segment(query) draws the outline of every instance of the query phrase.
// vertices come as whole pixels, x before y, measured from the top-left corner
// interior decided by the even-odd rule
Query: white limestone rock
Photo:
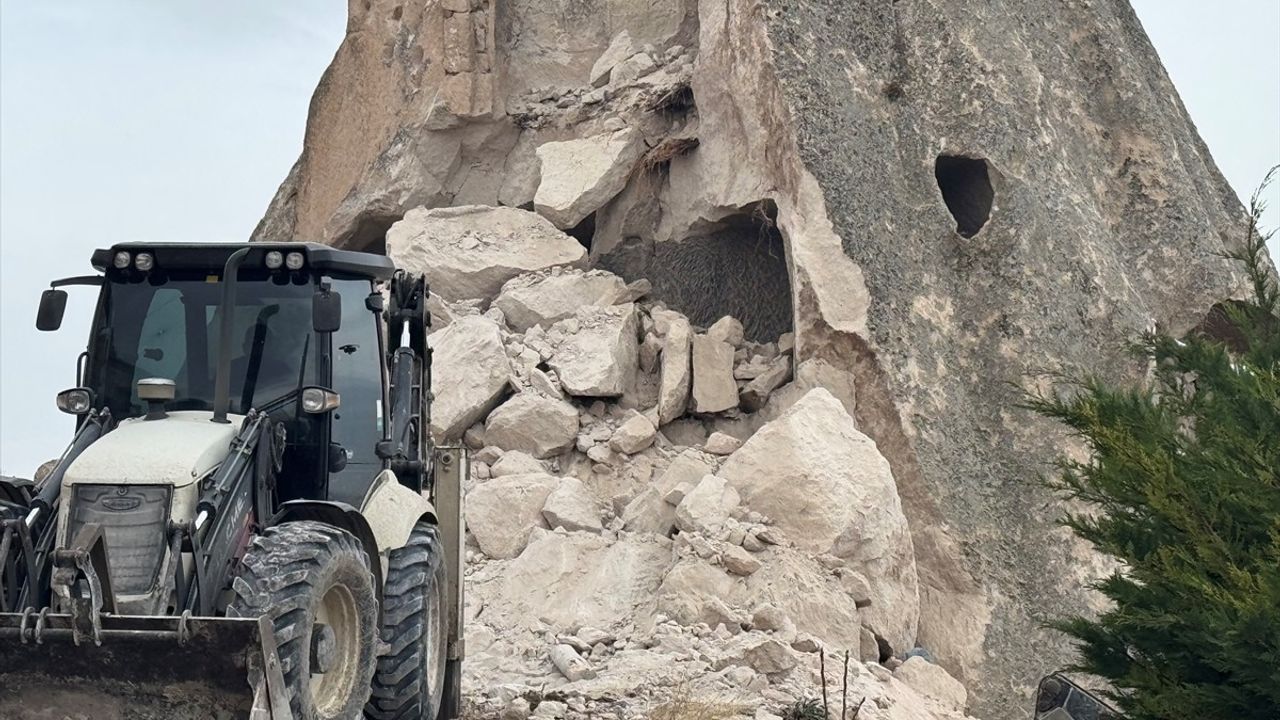
[[[546,327],[559,320],[572,316],[578,308],[591,305],[609,306],[628,295],[626,283],[619,277],[606,271],[569,268],[555,268],[549,271],[525,274],[512,279],[504,284],[494,304],[504,312],[508,326],[521,334],[537,324]]]
[[[524,548],[534,527],[546,527],[542,513],[547,498],[559,482],[557,478],[543,473],[495,478],[476,486],[466,497],[465,512],[467,527],[485,555],[498,559],[517,557]]]
[[[632,169],[645,150],[639,130],[628,128],[578,139],[545,143],[536,150],[541,163],[541,178],[534,200],[535,210],[557,227],[566,229],[574,227],[617,195],[625,186]]]
[[[733,374],[733,348],[728,343],[703,335],[695,335],[692,341],[692,411],[699,413],[713,413],[725,411],[738,405],[738,390]]]
[[[860,433],[839,401],[823,388],[811,390],[784,414],[760,429],[717,471],[753,510],[772,518],[773,525],[800,548],[813,553],[830,553],[864,575],[871,586],[872,604],[865,612],[869,623],[895,647],[910,647],[915,639],[919,612],[919,594],[912,542],[891,469],[871,439]]]
[[[719,534],[730,517],[730,513],[739,505],[740,499],[739,494],[725,479],[712,475],[705,475],[681,501],[676,508],[675,517],[677,526],[684,532],[699,533],[714,537]]]
[[[615,306],[579,308],[572,317],[554,323],[547,335],[555,345],[554,353],[548,363],[556,372],[562,386],[569,394],[580,397],[619,397],[632,386],[638,367],[638,320],[634,305],[629,303]]]
[[[628,31],[624,30],[615,35],[608,46],[591,68],[589,79],[592,86],[598,88],[609,83],[611,72],[616,65],[635,53],[637,49]]]
[[[609,447],[615,451],[628,454],[634,454],[643,450],[653,444],[657,431],[652,422],[644,415],[633,410],[629,414],[628,418],[615,430],[609,441]]]
[[[951,711],[962,712],[967,704],[967,691],[963,684],[951,676],[941,667],[928,661],[922,657],[914,656],[909,658],[893,672],[893,677],[905,683],[913,689]]]
[[[518,450],[540,459],[555,455],[573,446],[579,429],[579,416],[573,406],[565,401],[530,392],[524,392],[514,396],[491,413],[486,423],[485,437],[487,441],[507,451]]]
[[[402,220],[393,225],[386,235],[387,253],[401,269],[426,274],[432,291],[449,302],[475,298],[487,301],[497,295],[505,282],[523,273],[564,265],[575,265],[585,261],[585,250],[577,240],[560,231],[543,217],[529,211],[506,207],[459,206],[433,209],[417,208],[409,211]]]
[[[660,366],[660,376],[657,407],[660,425],[665,425],[675,420],[685,413],[688,406],[692,381],[691,347],[692,331],[689,321],[682,316],[670,313],[676,317],[665,318],[666,327],[663,333]]]
[[[433,383],[436,395],[432,409],[431,430],[438,443],[456,441],[474,423],[481,419],[496,406],[508,388],[511,368],[503,346],[500,329],[494,321],[478,316],[459,318],[428,338],[433,351]]]
[[[581,482],[577,478],[568,477],[562,479],[556,488],[547,498],[542,510],[544,519],[552,529],[561,528],[570,531],[600,532],[603,528],[600,519],[600,512],[593,497]]]

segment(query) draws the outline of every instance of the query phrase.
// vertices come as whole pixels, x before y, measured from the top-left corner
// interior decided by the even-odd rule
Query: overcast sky
[[[75,357],[84,348],[93,297],[87,288],[73,288],[65,324],[59,333],[37,333],[32,326],[39,293],[51,278],[87,273],[90,250],[124,240],[245,240],[299,152],[309,96],[343,36],[346,4],[343,0],[120,0],[110,3],[93,0],[0,0],[0,473],[27,476],[43,461],[59,454],[71,437],[72,421],[54,409],[53,394],[74,384]],[[1246,198],[1268,167],[1280,161],[1280,3],[1275,0],[1135,0],[1134,4],[1200,130],[1229,181]],[[1280,214],[1280,183],[1271,194],[1271,225]]]

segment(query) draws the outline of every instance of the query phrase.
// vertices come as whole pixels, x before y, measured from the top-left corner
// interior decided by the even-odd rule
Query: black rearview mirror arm
[[[238,270],[251,248],[242,248],[231,254],[225,265],[222,276],[223,287],[220,309],[219,341],[216,367],[213,422],[222,423],[229,423],[227,417],[230,400],[230,373],[232,336],[234,328],[234,312]]]

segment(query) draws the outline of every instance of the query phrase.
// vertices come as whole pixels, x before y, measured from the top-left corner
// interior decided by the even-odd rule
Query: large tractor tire
[[[436,525],[420,521],[414,528],[407,544],[391,553],[384,594],[384,623],[381,639],[391,647],[389,653],[379,658],[370,701],[365,709],[366,717],[376,720],[435,720],[439,717],[449,681],[446,670],[456,671],[447,660],[447,584],[442,545]]]
[[[293,714],[298,720],[348,720],[358,717],[368,698],[376,663],[378,614],[377,597],[367,555],[358,540],[348,532],[319,522],[299,521],[270,528],[252,541],[233,586],[234,598],[226,614],[244,617],[270,616],[274,624],[279,656]]]

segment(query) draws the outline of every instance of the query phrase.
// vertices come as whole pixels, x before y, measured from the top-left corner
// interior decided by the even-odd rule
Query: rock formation
[[[1040,620],[1094,607],[1085,585],[1107,565],[1053,523],[1059,509],[1034,482],[1066,440],[1055,427],[1016,408],[1017,384],[1032,386],[1044,371],[1089,369],[1118,377],[1139,372],[1118,350],[1132,334],[1156,323],[1176,333],[1192,328],[1216,302],[1242,294],[1241,280],[1217,254],[1238,235],[1243,213],[1191,124],[1130,7],[1122,0],[969,3],[731,0],[352,0],[347,36],[313,98],[303,152],[254,235],[259,240],[310,240],[383,252],[432,277],[437,335],[470,356],[494,357],[492,331],[451,339],[450,323],[481,314],[498,327],[505,355],[459,388],[436,432],[496,450],[475,464],[477,489],[502,480],[518,487],[520,528],[472,525],[476,548],[468,668],[494,705],[531,704],[507,687],[571,668],[574,703],[621,693],[627,677],[657,682],[700,667],[705,679],[780,702],[795,678],[814,679],[809,638],[858,652],[871,632],[896,656],[923,645],[962,689],[911,659],[895,677],[874,662],[859,672],[879,698],[949,714],[959,703],[981,718],[1021,717],[1038,675],[1070,660],[1070,648]],[[769,482],[762,443],[784,443],[792,493],[811,483],[822,507],[808,509]],[[802,431],[805,411],[839,419],[822,454]],[[601,531],[585,519],[580,488],[558,489],[557,478],[576,477],[600,509]],[[776,605],[791,623],[762,632],[751,619],[762,604]],[[509,670],[506,653],[531,653],[530,636],[555,641]],[[596,668],[591,679],[565,656],[565,645]],[[582,625],[614,634],[588,645]]]

